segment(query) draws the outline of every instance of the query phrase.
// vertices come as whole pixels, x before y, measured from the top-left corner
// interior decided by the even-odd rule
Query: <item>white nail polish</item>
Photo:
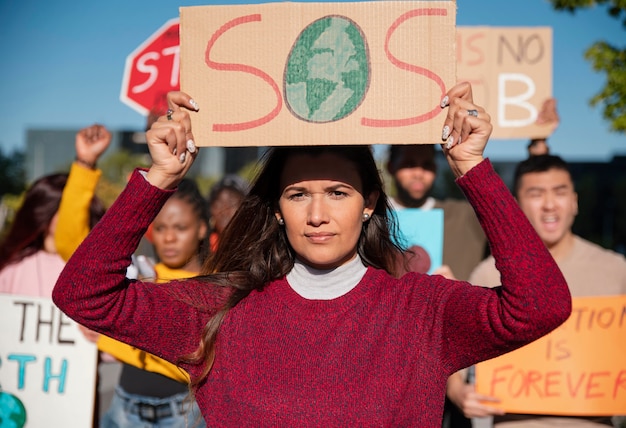
[[[176,155],[177,153],[177,147],[174,147],[173,152],[172,150],[173,155]]]
[[[189,102],[194,108],[197,112],[199,110],[199,106],[198,105],[195,101],[196,100],[190,99]]]
[[[454,138],[451,136],[450,136],[446,144],[446,148],[449,149],[451,149],[453,145],[454,141]]]
[[[448,125],[447,125],[443,127],[442,136],[442,140],[447,140],[447,137],[448,139],[450,133],[450,129]]]
[[[188,139],[186,143],[187,150],[191,153],[195,153],[196,149],[196,147],[194,142],[192,139]]]
[[[186,152],[184,152],[180,155],[179,160],[180,158],[180,163],[184,163],[186,158]]]
[[[449,97],[446,95],[441,101],[440,106],[441,108],[445,108],[447,106],[449,101]]]

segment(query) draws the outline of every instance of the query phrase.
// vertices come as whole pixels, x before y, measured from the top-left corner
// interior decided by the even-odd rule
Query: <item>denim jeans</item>
[[[187,393],[178,394],[167,398],[158,398],[126,393],[123,389],[117,386],[110,407],[100,420],[100,428],[186,428],[197,427],[202,428],[206,426],[195,401],[190,402]]]

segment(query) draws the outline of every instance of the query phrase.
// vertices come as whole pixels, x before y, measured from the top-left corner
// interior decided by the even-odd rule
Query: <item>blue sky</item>
[[[79,128],[95,122],[103,123],[112,129],[140,130],[146,119],[119,100],[125,57],[169,19],[178,17],[178,6],[211,4],[207,1],[180,1],[115,0],[93,2],[70,0],[55,2],[40,0],[0,0],[0,93],[5,101],[0,104],[0,146],[5,153],[25,147],[26,130],[30,128]],[[609,123],[602,119],[600,109],[590,107],[588,101],[604,84],[604,76],[594,72],[583,57],[584,51],[595,41],[603,39],[616,44],[623,43],[626,32],[617,20],[610,18],[604,8],[595,8],[575,13],[555,12],[547,0],[505,2],[498,0],[458,0],[457,24],[465,26],[551,26],[553,30],[554,64],[553,87],[559,106],[561,124],[550,140],[551,149],[568,160],[608,161],[614,154],[626,154],[626,135],[609,132]],[[526,154],[526,140],[492,140],[485,153],[494,160],[519,160]]]

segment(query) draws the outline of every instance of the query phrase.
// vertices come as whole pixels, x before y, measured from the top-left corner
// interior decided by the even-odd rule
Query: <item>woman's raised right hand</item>
[[[145,178],[153,185],[163,189],[174,189],[185,175],[191,166],[198,152],[193,137],[191,127],[190,112],[198,111],[198,106],[188,94],[178,91],[168,93],[167,97],[169,109],[166,114],[155,121],[146,134],[147,143],[152,159],[152,164]]]

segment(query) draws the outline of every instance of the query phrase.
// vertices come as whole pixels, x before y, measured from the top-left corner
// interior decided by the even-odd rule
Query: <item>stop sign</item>
[[[167,108],[166,97],[167,92],[179,89],[179,18],[168,21],[145,41],[127,57],[125,67],[120,97],[121,101],[128,105],[143,115],[147,115],[152,111],[162,114]]]

